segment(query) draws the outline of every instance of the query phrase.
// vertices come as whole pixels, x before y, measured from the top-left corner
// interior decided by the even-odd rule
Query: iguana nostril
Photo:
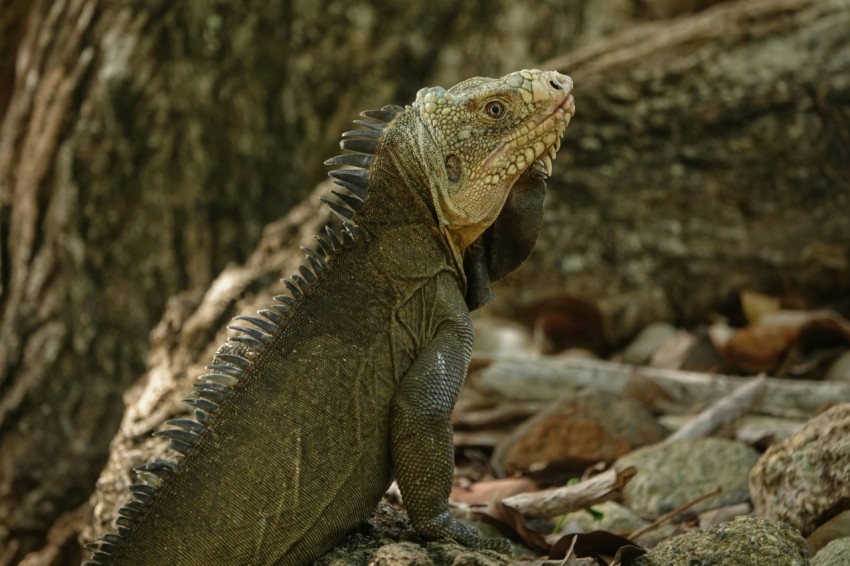
[[[568,93],[572,90],[573,86],[572,80],[570,77],[557,72],[553,72],[548,76],[550,76],[549,85],[555,90],[560,91],[564,91]]]

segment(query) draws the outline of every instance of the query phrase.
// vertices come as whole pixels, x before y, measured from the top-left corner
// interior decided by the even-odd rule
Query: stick
[[[668,513],[660,517],[651,523],[632,532],[626,538],[633,540],[649,531],[654,529],[668,521],[677,515],[692,507],[698,503],[708,498],[716,495],[722,492],[722,487],[719,486],[711,491],[701,495],[688,502]]]
[[[517,511],[527,518],[546,518],[586,508],[619,497],[624,487],[636,473],[635,467],[628,467],[618,472],[613,468],[590,479],[574,485],[528,493],[518,494],[505,499],[500,503]]]
[[[666,438],[664,442],[670,442],[676,440],[702,438],[707,436],[722,425],[736,419],[750,410],[765,392],[767,385],[765,375],[760,375],[741,386],[730,394],[720,399],[678,430]]]
[[[752,378],[635,366],[605,361],[571,358],[520,359],[494,356],[489,356],[492,365],[471,376],[470,384],[486,394],[516,401],[548,401],[581,388],[592,388],[617,394],[639,397],[654,388],[650,398],[663,402],[665,396],[671,401],[684,406],[705,405],[733,392]],[[765,380],[765,393],[752,407],[757,410],[790,410],[812,415],[832,405],[850,401],[850,383],[784,379],[770,377]]]

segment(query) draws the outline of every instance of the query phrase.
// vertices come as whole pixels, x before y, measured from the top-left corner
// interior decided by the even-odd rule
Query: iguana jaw
[[[525,70],[497,79],[474,78],[463,82],[448,90],[437,88],[420,90],[414,106],[444,158],[447,176],[431,188],[442,229],[456,253],[460,253],[489,227],[498,216],[513,185],[525,173],[547,176],[551,175],[552,163],[560,146],[560,140],[575,110],[571,78],[554,71]]]

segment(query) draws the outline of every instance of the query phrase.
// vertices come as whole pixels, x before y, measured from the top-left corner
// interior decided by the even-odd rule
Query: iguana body
[[[413,105],[364,113],[363,130],[344,134],[342,147],[356,152],[328,162],[363,167],[330,173],[346,191],[330,206],[345,220],[342,231],[328,230],[297,275],[285,282],[290,294],[277,297],[274,305],[220,348],[207,375],[196,384],[196,419],[170,422],[178,427],[162,432],[184,456],[176,463],[156,462],[138,470],[145,484],[132,488],[136,499],[120,511],[119,532],[97,543],[90,563],[136,565],[304,564],[314,560],[370,514],[395,476],[414,528],[430,538],[449,537],[471,546],[505,549],[505,541],[483,539],[448,515],[447,498],[454,470],[450,415],[467,370],[473,340],[468,311],[489,299],[489,283],[516,267],[527,255],[539,229],[545,185],[542,179],[574,109],[569,78],[554,72],[524,71],[498,79],[471,79],[451,89],[422,89]]]

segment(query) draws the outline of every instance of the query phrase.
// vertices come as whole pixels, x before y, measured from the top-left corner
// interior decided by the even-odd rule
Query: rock
[[[846,537],[834,540],[817,553],[811,562],[812,566],[847,566],[850,562],[850,537]]]
[[[660,347],[665,342],[676,334],[676,328],[668,323],[655,323],[646,325],[622,353],[622,362],[639,365],[646,364]]]
[[[591,507],[597,513],[591,513],[586,510],[577,511],[566,514],[559,534],[568,534],[578,532],[585,533],[600,530],[616,533],[626,533],[634,531],[644,526],[648,523],[627,508],[613,501],[609,501],[601,504],[596,504]]]
[[[744,415],[735,421],[733,434],[736,440],[752,445],[766,442],[771,444],[785,440],[800,430],[805,421],[798,419],[765,415]]]
[[[492,551],[486,550],[476,551],[453,542],[433,542],[427,544],[426,547],[428,554],[434,561],[435,565],[468,566],[509,566],[513,563],[510,557]],[[407,564],[402,562],[397,564]]]
[[[516,322],[500,318],[478,315],[473,318],[474,336],[473,353],[480,355],[491,355],[495,354],[522,357],[532,355],[535,351],[534,343],[528,329]]]
[[[370,562],[370,566],[391,566],[400,564],[404,564],[412,566],[433,566],[434,562],[430,559],[424,549],[420,546],[411,542],[401,542],[392,544],[384,545],[376,550]]]
[[[824,522],[850,506],[850,403],[844,403],[833,408],[807,422],[799,431],[788,439],[769,448],[751,471],[749,478],[750,491],[757,515],[788,522],[807,535]]]
[[[842,381],[850,381],[850,350],[841,355],[834,361],[832,363],[826,373],[825,380]]]
[[[784,523],[751,517],[741,517],[705,530],[692,531],[665,541],[637,560],[637,566],[683,566],[706,565],[764,566],[806,566],[810,564],[809,552],[804,539],[796,529]]]
[[[406,513],[382,499],[373,515],[366,524],[347,534],[337,546],[315,562],[315,566],[362,566],[366,564],[374,566],[410,565],[419,566],[507,566],[511,563],[510,557],[488,550],[473,550],[452,542],[429,542],[414,532],[410,526]]]
[[[751,515],[751,504],[748,502],[722,507],[721,507],[704,512],[699,515],[699,527],[704,529],[730,521],[738,517]]]
[[[625,505],[640,516],[657,518],[689,501],[718,487],[722,487],[722,492],[695,505],[692,509],[699,512],[743,502],[748,499],[747,475],[758,459],[758,453],[746,444],[718,438],[705,438],[694,440],[680,440],[641,448],[619,459],[614,466],[619,469],[634,465],[638,473],[624,489],[623,496]]]
[[[521,470],[535,470],[552,466],[559,469],[582,470],[589,465],[601,461],[610,462],[640,446],[660,441],[667,432],[655,419],[649,410],[637,401],[608,393],[597,391],[583,391],[563,398],[524,423],[498,445],[494,454],[494,463],[509,474]]]

